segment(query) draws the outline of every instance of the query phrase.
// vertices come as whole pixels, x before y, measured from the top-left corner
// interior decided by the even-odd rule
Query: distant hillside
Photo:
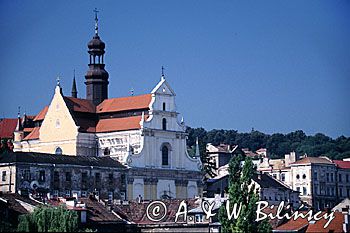
[[[238,145],[242,148],[248,148],[253,151],[255,151],[260,148],[267,148],[268,154],[271,158],[280,158],[291,151],[295,151],[297,154],[302,155],[306,153],[309,156],[327,156],[333,159],[341,159],[350,157],[350,138],[343,136],[333,139],[321,133],[316,133],[318,134],[307,136],[301,129],[287,134],[276,133],[271,135],[254,130],[249,133],[240,133],[235,130],[213,130],[207,131],[203,128],[193,128],[187,127],[187,133],[189,134],[187,143],[189,148],[189,153],[194,154],[196,139],[197,136],[199,138],[200,150],[203,154],[206,143],[213,143],[215,146],[221,143],[234,145]]]

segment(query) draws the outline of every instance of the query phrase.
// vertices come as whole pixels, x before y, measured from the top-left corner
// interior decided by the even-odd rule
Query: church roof
[[[40,127],[36,127],[23,139],[26,140],[32,140],[39,139],[39,133]]]
[[[141,128],[140,124],[141,118],[143,116],[133,116],[129,117],[117,118],[101,119],[99,120],[96,126],[96,133],[109,132],[120,131],[136,129],[140,129]],[[146,120],[148,116],[145,116],[145,120]]]
[[[48,110],[48,106],[45,106],[36,116],[33,121],[40,121],[44,119]]]
[[[14,132],[17,125],[17,119],[14,119],[6,118],[4,119],[0,119],[0,138],[13,138],[13,132]]]
[[[71,97],[64,97],[64,99],[68,107],[71,111],[79,112],[94,113],[96,112],[95,107],[95,105],[90,100],[77,98]]]
[[[106,99],[101,103],[97,106],[96,111],[97,113],[114,112],[126,111],[131,110],[146,109],[148,108],[151,101],[152,95],[150,94],[145,94],[143,95],[133,96],[116,98]]]

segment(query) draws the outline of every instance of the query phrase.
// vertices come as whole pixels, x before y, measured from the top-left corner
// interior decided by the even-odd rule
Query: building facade
[[[161,79],[150,93],[142,95],[117,98],[108,98],[108,91],[109,75],[104,65],[105,43],[100,39],[96,17],[95,35],[88,44],[89,62],[89,68],[85,76],[86,82],[86,98],[79,98],[74,77],[71,96],[65,96],[58,80],[52,100],[33,120],[35,126],[29,129],[22,126],[20,120],[14,134],[14,151],[47,153],[51,154],[95,157],[108,156],[130,168],[127,180],[127,198],[131,200],[140,196],[144,199],[175,198],[190,198],[202,194],[201,171],[201,163],[199,157],[192,157],[187,154],[185,124],[179,117],[176,107],[175,98],[176,94],[162,74]]]
[[[53,197],[70,197],[75,195],[79,197],[87,197],[89,193],[94,193],[105,199],[125,199],[126,191],[126,167],[122,165],[118,162],[108,157],[97,158],[97,157],[55,155],[36,153],[9,152],[5,153],[0,156],[0,172],[1,176],[0,185],[0,191],[14,193],[37,193],[48,194]]]

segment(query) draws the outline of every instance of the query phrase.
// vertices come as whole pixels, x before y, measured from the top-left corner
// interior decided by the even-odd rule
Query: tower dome
[[[95,52],[99,51],[104,52],[105,47],[105,43],[102,41],[98,35],[99,34],[95,34],[92,40],[90,40],[88,44],[89,52],[92,51],[97,51]]]

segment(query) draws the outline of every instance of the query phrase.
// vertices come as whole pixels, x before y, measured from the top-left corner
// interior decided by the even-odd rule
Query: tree
[[[18,231],[21,232],[76,232],[78,229],[78,214],[74,211],[70,211],[61,206],[56,208],[50,207],[40,207],[35,209],[33,213],[28,214],[20,216],[19,220]]]
[[[255,188],[252,182],[252,177],[256,171],[251,158],[245,157],[243,152],[237,149],[229,164],[229,183],[228,198],[231,210],[233,209],[234,203],[242,204],[240,213],[237,219],[232,218],[229,221],[227,214],[226,205],[222,205],[219,211],[219,220],[220,220],[223,232],[247,232],[251,233],[256,232],[271,232],[272,230],[270,225],[267,221],[257,222],[255,221],[256,215],[258,196],[255,192]]]

